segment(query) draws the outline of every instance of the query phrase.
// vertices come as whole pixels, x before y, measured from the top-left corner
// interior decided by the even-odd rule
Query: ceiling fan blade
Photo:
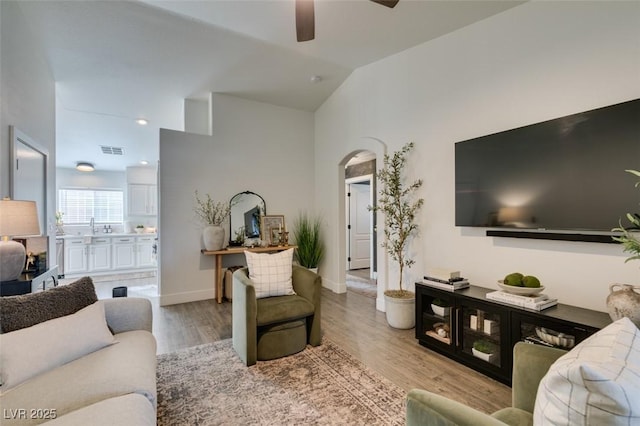
[[[296,26],[297,40],[299,42],[314,40],[315,35],[315,28],[314,5],[313,0],[296,0],[295,5]]]
[[[390,8],[394,8],[397,4],[400,1],[398,0],[370,0],[372,1],[379,4],[383,5]]]

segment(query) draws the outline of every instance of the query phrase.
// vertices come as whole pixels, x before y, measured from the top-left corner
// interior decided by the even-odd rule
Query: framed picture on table
[[[280,241],[276,239],[280,232],[285,231],[285,222],[284,215],[265,215],[261,217],[260,227],[261,233],[261,240],[266,241],[270,245],[278,245]]]

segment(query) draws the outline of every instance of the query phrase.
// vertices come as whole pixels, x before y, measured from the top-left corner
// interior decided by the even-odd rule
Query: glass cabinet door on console
[[[578,325],[551,320],[543,319],[518,312],[512,315],[512,338],[513,342],[522,341],[529,343],[559,348],[560,349],[569,350],[595,332],[599,329],[583,325]]]
[[[496,376],[504,376],[508,379],[511,369],[509,351],[511,350],[508,325],[509,319],[508,311],[502,309],[496,306],[468,300],[460,300],[456,310],[458,321],[458,326],[456,347],[460,355],[483,371],[489,372]]]
[[[453,297],[445,292],[440,293],[436,292],[419,292],[417,297],[420,299],[418,303],[421,305],[421,309],[416,309],[416,325],[416,339],[438,346],[440,350],[454,352],[455,346],[453,332],[455,325],[452,319],[452,313],[454,304]]]

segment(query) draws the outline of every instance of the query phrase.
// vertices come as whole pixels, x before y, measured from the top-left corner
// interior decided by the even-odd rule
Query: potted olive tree
[[[403,273],[405,267],[410,268],[416,261],[407,257],[406,253],[411,237],[416,234],[418,226],[415,221],[417,212],[423,205],[424,199],[414,199],[416,191],[422,186],[422,180],[418,179],[411,183],[407,183],[402,171],[406,170],[407,157],[415,144],[411,142],[406,144],[392,155],[385,154],[383,168],[377,172],[381,188],[376,206],[369,206],[369,210],[380,211],[384,216],[384,230],[385,240],[382,244],[393,261],[397,262],[399,269],[398,289],[389,289],[385,291],[386,320],[392,328],[409,329],[415,327],[415,293],[403,288]]]
[[[319,218],[313,217],[306,213],[300,213],[294,222],[293,231],[293,237],[297,246],[295,253],[295,257],[299,264],[317,273],[318,266],[324,255],[324,244],[321,235],[321,222]]]

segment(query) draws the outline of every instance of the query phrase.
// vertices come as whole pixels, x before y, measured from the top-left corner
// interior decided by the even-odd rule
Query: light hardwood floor
[[[369,367],[405,390],[420,388],[429,390],[466,404],[481,411],[489,413],[511,405],[511,391],[509,387],[448,359],[419,345],[414,336],[415,330],[397,330],[387,326],[384,313],[375,310],[375,300],[352,292],[337,294],[325,289],[322,302],[322,319],[323,335]],[[224,339],[231,338],[231,303],[218,304],[211,300],[162,307],[158,306],[157,299],[152,299],[154,307],[154,333],[158,342],[158,354]]]

